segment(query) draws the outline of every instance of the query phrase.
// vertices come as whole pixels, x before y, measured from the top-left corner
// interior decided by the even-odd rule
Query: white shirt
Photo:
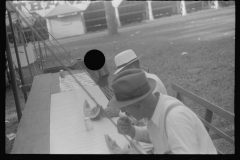
[[[163,93],[161,94],[167,95],[167,92],[165,87],[161,80],[154,74],[148,73],[144,71],[147,78],[149,78],[154,79],[157,83],[155,89],[154,88],[153,93],[158,92]],[[124,116],[125,116],[125,113],[124,113],[120,111],[119,113],[119,117]]]
[[[153,93],[158,92],[163,93],[161,94],[167,95],[167,93],[166,89],[164,85],[157,75],[149,73],[148,73],[144,71],[147,78],[149,78],[154,79],[157,83],[156,87],[153,91]]]
[[[151,142],[154,147],[154,154],[163,154],[168,151],[170,151],[174,154],[217,154],[216,149],[209,135],[202,122],[192,110],[185,106],[180,101],[173,97],[167,96],[169,95],[164,95],[160,93],[160,97],[155,110],[151,119],[147,121],[147,126],[141,127],[135,127],[135,135],[134,139],[140,141],[148,143]],[[166,133],[164,127],[164,117],[167,106],[168,108],[172,103],[177,103],[177,106],[171,110],[167,116],[166,121]]]

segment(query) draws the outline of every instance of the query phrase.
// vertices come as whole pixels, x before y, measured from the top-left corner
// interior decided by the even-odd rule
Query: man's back
[[[192,110],[187,107],[183,105],[176,107],[170,111],[168,115],[167,114],[166,124],[166,128],[168,135],[168,142],[173,153],[182,153],[209,154],[217,154],[216,148],[215,147],[205,127],[201,121],[198,117]],[[169,98],[167,98],[171,96],[163,96],[170,100],[165,102],[166,106],[171,103],[178,100],[173,97]]]
[[[161,94],[167,95],[167,93],[166,89],[164,85],[157,75],[145,72],[147,78],[150,78],[156,80],[157,84],[156,88],[154,89],[153,93],[158,92],[163,93]]]

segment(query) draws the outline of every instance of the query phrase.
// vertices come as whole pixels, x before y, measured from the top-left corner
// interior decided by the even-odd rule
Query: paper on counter
[[[122,135],[118,134],[117,129],[108,118],[102,118],[97,121],[92,121],[93,126],[93,130],[87,131],[84,124],[84,116],[82,107],[86,97],[90,105],[92,103],[88,98],[86,94],[80,89],[78,90],[53,94],[51,96],[50,119],[50,153],[53,154],[110,154],[108,149],[104,138],[104,134],[110,135],[117,143],[122,149],[128,142]],[[106,106],[108,101],[98,87],[87,87],[87,89],[96,99],[102,105]]]
[[[60,91],[63,92],[74,90],[79,89],[77,88],[81,88],[81,87],[76,81],[73,77],[72,75],[66,75],[65,78],[63,78],[59,77],[59,81]],[[95,82],[89,77],[89,75],[84,72],[81,73],[73,74],[77,80],[81,83],[82,86],[97,86]]]

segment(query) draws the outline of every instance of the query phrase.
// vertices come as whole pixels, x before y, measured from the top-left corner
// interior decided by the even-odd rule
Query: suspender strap
[[[166,130],[166,118],[169,112],[174,108],[180,105],[182,105],[178,102],[171,104],[166,110],[164,120],[164,126],[166,137],[168,138]],[[171,149],[170,151],[167,151],[163,154],[172,154],[172,153]]]
[[[181,103],[177,102],[172,104],[166,109],[164,120],[164,125],[165,133],[167,137],[168,138],[166,130],[166,119],[169,112],[174,108],[180,105],[183,105]]]

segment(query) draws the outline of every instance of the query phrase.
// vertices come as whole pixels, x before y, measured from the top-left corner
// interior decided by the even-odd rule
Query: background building
[[[147,19],[147,2],[145,1],[122,1],[118,7],[119,18],[121,25],[125,25],[130,23],[139,22],[140,22]]]
[[[103,1],[96,1],[98,2],[91,3],[88,5],[86,9],[83,13],[84,20],[86,28],[86,32],[90,32],[94,31],[107,29],[107,23],[105,10],[105,6]]]
[[[53,35],[54,38],[63,38],[81,35],[85,33],[84,24],[83,19],[81,15],[82,10],[76,7],[71,6],[67,4],[61,4],[56,7],[50,12],[43,17],[46,18],[47,23],[47,27],[50,34]],[[51,38],[53,37],[49,36],[50,39],[53,39]]]
[[[44,36],[44,39],[53,38],[46,33],[49,32],[56,38],[61,38],[81,35],[86,33],[98,31],[107,29],[107,22],[104,1],[24,1],[20,2],[16,1],[16,7],[20,10],[28,13],[29,12],[35,15],[38,19],[34,25]],[[157,19],[168,16],[179,14],[185,15],[189,13],[204,9],[223,7],[236,4],[234,1],[135,1],[117,0],[113,0],[112,3],[115,9],[116,19],[119,27],[132,23],[137,23],[141,22],[145,20],[152,20]],[[25,34],[27,38],[27,41],[33,41],[34,39],[32,34],[29,28],[24,28]],[[9,37],[11,40],[11,34],[9,31]]]

